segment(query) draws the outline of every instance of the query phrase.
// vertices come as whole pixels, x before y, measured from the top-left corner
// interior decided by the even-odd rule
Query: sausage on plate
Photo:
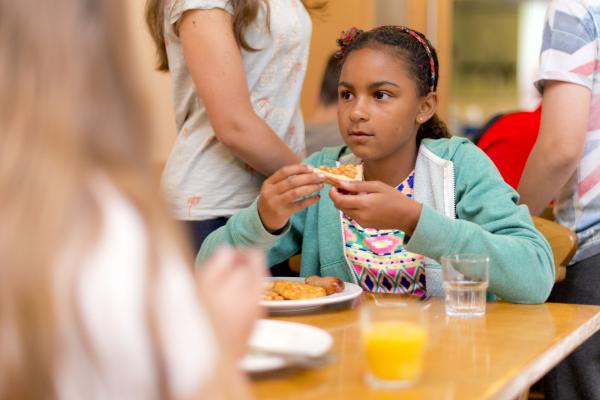
[[[315,275],[313,275],[305,278],[305,283],[309,285],[321,287],[325,289],[327,295],[344,291],[344,282],[340,279],[336,277],[322,277]]]

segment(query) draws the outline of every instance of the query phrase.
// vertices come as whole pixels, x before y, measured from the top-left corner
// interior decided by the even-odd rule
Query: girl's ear
[[[429,120],[435,113],[437,109],[438,101],[437,93],[431,92],[424,96],[421,100],[418,111],[416,117],[416,122],[419,124],[423,124]]]

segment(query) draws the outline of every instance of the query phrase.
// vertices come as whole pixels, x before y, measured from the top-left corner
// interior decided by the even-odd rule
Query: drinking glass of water
[[[475,317],[484,315],[486,310],[486,292],[489,282],[489,257],[483,255],[473,254],[454,254],[441,257],[441,261],[443,277],[443,284],[445,295],[445,308],[447,316]]]

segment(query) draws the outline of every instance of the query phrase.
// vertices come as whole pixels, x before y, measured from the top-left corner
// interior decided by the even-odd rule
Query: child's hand
[[[332,187],[329,193],[331,199],[336,207],[365,228],[380,229],[400,229],[408,235],[412,235],[420,217],[422,205],[418,202],[407,197],[394,188],[377,181],[368,181],[364,182],[341,182],[339,188]]]
[[[217,336],[237,360],[245,353],[248,340],[255,322],[263,313],[259,304],[262,294],[263,283],[268,269],[263,251],[253,249],[234,249],[225,247],[217,250],[213,256],[204,263],[197,276],[198,285],[201,297],[210,316]]]
[[[283,167],[276,172],[263,183],[258,202],[258,211],[262,222],[266,229],[271,232],[276,232],[284,227],[292,214],[310,206],[318,201],[320,197],[318,193],[322,188],[324,179],[322,176],[315,174],[310,166],[302,164],[296,164]],[[310,197],[303,198],[310,195]]]

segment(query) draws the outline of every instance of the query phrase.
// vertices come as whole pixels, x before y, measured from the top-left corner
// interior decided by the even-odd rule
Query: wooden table
[[[358,326],[358,311],[361,302],[369,301],[364,295],[352,305],[305,315],[273,317],[275,319],[307,323],[327,330],[334,338],[333,354],[336,360],[325,366],[313,369],[281,371],[253,379],[252,388],[257,399],[358,399],[362,400],[379,399],[514,399],[600,328],[600,306],[590,306],[548,303],[541,305],[518,305],[506,303],[489,303],[486,316],[478,318],[466,319],[445,317],[442,299],[431,300],[431,305],[427,310],[430,329],[430,343],[425,358],[425,372],[420,382],[412,388],[396,391],[373,390],[364,383],[365,360],[361,350]]]

